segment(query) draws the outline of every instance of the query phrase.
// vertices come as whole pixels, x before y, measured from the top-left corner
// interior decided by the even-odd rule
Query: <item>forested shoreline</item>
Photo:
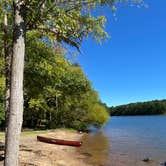
[[[145,102],[129,103],[131,104],[122,105],[114,107],[110,107],[110,114],[113,116],[119,116],[136,115],[156,115],[165,114],[166,112],[166,100],[164,99],[162,100],[156,100]]]
[[[61,47],[56,49],[50,45],[40,40],[33,38],[32,34],[27,34],[27,44],[25,61],[24,80],[24,116],[23,127],[34,128],[59,128],[57,127],[73,128],[79,130],[86,130],[89,125],[102,126],[108,119],[109,115],[105,105],[100,102],[98,94],[93,88],[90,81],[87,78],[79,64],[73,64],[65,58],[64,51]],[[0,125],[3,129],[5,122],[4,104],[5,100],[5,82],[4,63],[4,59],[2,56],[0,59],[0,71],[1,75],[0,80]]]

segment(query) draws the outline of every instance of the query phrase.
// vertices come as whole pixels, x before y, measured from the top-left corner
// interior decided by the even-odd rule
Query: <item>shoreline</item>
[[[28,134],[21,134],[20,142],[19,163],[20,166],[78,166],[93,166],[91,165],[90,165],[85,162],[86,156],[85,156],[79,152],[79,147],[75,147],[59,145],[49,144],[37,141],[36,137],[37,135],[55,138],[60,139],[77,141],[81,141],[84,134],[85,133],[80,133],[63,129],[57,129],[53,130],[49,130],[44,132],[32,132]],[[3,161],[0,161],[0,166],[3,166]],[[3,155],[3,151],[1,151],[1,155]],[[1,142],[4,141],[1,138]]]

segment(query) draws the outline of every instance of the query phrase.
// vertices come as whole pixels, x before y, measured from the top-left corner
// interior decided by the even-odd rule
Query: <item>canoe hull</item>
[[[82,142],[76,141],[72,141],[57,139],[50,138],[39,136],[37,136],[37,140],[41,142],[49,143],[52,144],[65,145],[70,146],[74,146],[78,147],[82,145]]]

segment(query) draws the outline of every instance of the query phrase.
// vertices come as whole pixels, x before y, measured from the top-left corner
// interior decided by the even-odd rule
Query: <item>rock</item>
[[[166,166],[166,162],[165,162],[160,165],[165,166]]]
[[[148,162],[152,160],[149,158],[145,158],[141,161]]]

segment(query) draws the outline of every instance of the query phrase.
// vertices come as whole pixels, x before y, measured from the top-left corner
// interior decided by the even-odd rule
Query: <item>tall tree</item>
[[[26,32],[25,19],[25,6],[24,1],[16,0],[13,1],[14,19],[13,42],[13,51],[12,60],[11,81],[11,85],[10,106],[10,113],[7,132],[7,143],[5,155],[5,165],[8,166],[17,166],[18,164],[19,143],[19,138],[21,130],[22,123],[23,105],[23,78],[24,64],[25,44],[25,36]]]

